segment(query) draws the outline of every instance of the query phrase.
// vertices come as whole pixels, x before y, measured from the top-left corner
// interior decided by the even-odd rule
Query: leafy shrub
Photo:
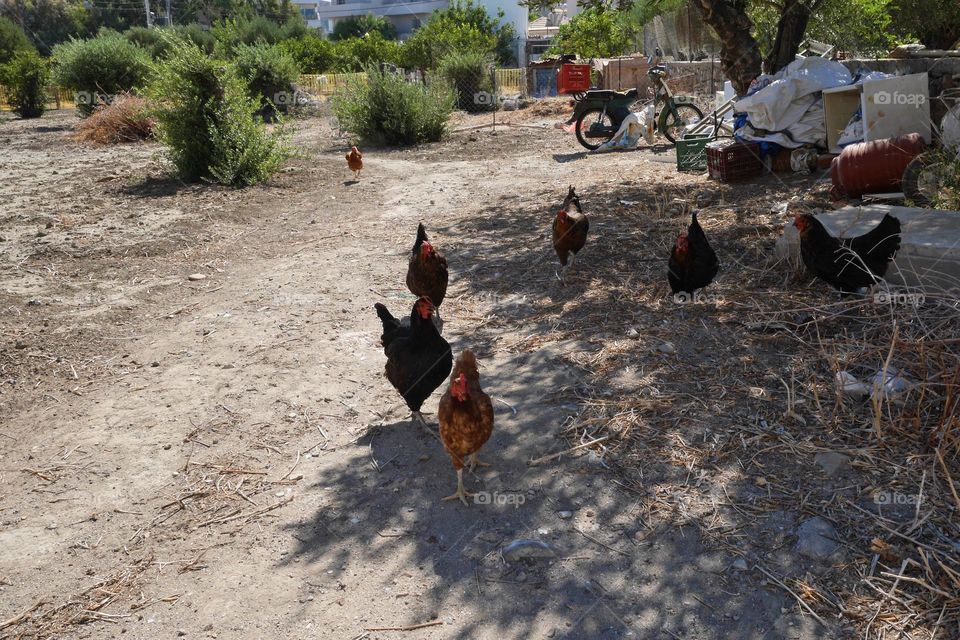
[[[334,66],[337,71],[344,72],[359,72],[371,65],[378,65],[383,62],[398,65],[402,62],[402,51],[404,46],[397,41],[385,39],[379,32],[372,32],[362,37],[352,38],[337,42],[335,48],[335,59]]]
[[[208,55],[213,54],[215,48],[216,40],[212,33],[199,24],[194,23],[183,25],[176,25],[168,29],[173,35],[190,41]]]
[[[146,99],[127,93],[115,97],[111,103],[98,106],[92,115],[79,123],[74,138],[81,141],[92,142],[100,144],[109,144],[135,142],[152,137],[156,122],[150,117]]]
[[[457,94],[457,108],[470,112],[486,111],[495,108],[494,89],[491,71],[492,55],[477,51],[467,51],[448,55],[441,60],[437,72],[443,78],[454,88]]]
[[[310,33],[302,38],[283,40],[277,46],[293,58],[301,72],[305,74],[318,74],[326,72],[332,68],[335,58],[335,47],[333,43]]]
[[[286,113],[288,105],[292,103],[294,89],[293,85],[299,76],[300,72],[293,57],[277,46],[262,43],[254,45],[238,45],[234,63],[240,77],[247,83],[250,95],[259,101],[261,115],[265,118],[273,120],[278,113]]]
[[[212,28],[212,32],[216,41],[216,51],[219,56],[225,58],[232,58],[237,47],[242,44],[251,45],[260,43],[275,44],[287,39],[297,39],[307,36],[310,32],[301,18],[297,16],[282,24],[261,16],[248,19],[225,19]]]
[[[282,128],[270,133],[257,116],[261,102],[249,96],[246,85],[232,66],[225,67],[205,54],[193,43],[181,41],[176,44],[163,65],[159,65],[149,88],[158,125],[156,134],[166,147],[179,176],[186,181],[211,180],[227,185],[244,186],[265,180],[279,169],[291,152]]]
[[[168,39],[164,38],[164,29],[157,28],[133,27],[122,33],[125,39],[147,51],[154,60],[161,58],[169,48],[170,44]]]
[[[14,57],[15,53],[22,50],[33,50],[34,48],[24,31],[17,24],[6,18],[0,16],[0,65],[10,62]]]
[[[337,41],[353,38],[362,37],[369,33],[378,32],[384,39],[393,40],[397,38],[397,33],[394,25],[383,17],[370,14],[351,16],[337,21],[330,36],[330,40]]]
[[[50,82],[50,73],[48,63],[31,48],[18,50],[9,62],[0,69],[0,81],[6,85],[8,90],[7,99],[14,112],[24,119],[40,117],[44,113],[47,95],[47,88]]]
[[[454,53],[478,51],[494,55],[500,65],[510,64],[515,57],[512,50],[515,34],[512,26],[508,24],[502,26],[498,24],[503,12],[491,17],[483,6],[475,4],[470,0],[454,0],[447,9],[435,11],[427,22],[405,42],[403,66],[424,69],[436,69],[442,58]]]
[[[434,82],[427,86],[408,83],[402,76],[370,66],[366,71],[366,78],[351,81],[345,89],[334,95],[332,103],[333,110],[343,128],[363,139],[374,144],[403,145],[437,141],[446,133],[448,120],[453,109],[455,99],[453,91],[443,82]]]
[[[105,34],[89,40],[72,40],[55,46],[53,52],[55,83],[77,92],[77,109],[84,118],[91,114],[99,102],[109,101],[110,96],[137,89],[144,84],[152,68],[152,62],[148,52],[119,34]]]

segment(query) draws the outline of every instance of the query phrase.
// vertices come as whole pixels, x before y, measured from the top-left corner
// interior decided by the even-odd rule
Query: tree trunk
[[[773,74],[785,67],[796,59],[796,54],[803,39],[812,12],[811,7],[805,0],[785,0],[783,13],[780,18],[775,42],[765,62],[767,73]]]
[[[757,44],[751,33],[752,24],[746,12],[746,0],[692,0],[706,23],[713,28],[721,43],[720,61],[725,74],[730,80],[738,96],[745,95],[752,80],[758,76],[761,70],[761,58]]]

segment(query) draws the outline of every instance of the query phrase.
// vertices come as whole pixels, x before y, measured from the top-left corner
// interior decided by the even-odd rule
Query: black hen
[[[806,267],[818,277],[844,293],[851,293],[874,284],[883,278],[901,243],[901,223],[896,217],[886,214],[877,227],[867,233],[857,237],[840,239],[832,236],[817,218],[809,214],[798,214],[793,224],[799,231],[801,256]]]
[[[691,222],[686,233],[679,234],[672,249],[668,264],[668,280],[673,294],[684,292],[691,294],[696,290],[709,285],[719,270],[719,262],[702,229],[697,220],[697,213],[693,212]]]
[[[449,344],[440,335],[432,319],[436,309],[428,298],[421,297],[414,304],[410,316],[409,328],[405,326],[391,314],[384,305],[377,303],[375,308],[383,326],[382,342],[387,359],[385,370],[386,377],[402,396],[416,419],[425,424],[420,409],[425,401],[448,377],[452,368],[452,355]]]

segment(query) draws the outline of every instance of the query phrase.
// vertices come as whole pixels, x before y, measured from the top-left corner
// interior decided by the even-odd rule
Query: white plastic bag
[[[631,113],[626,117],[615,135],[607,142],[594,151],[596,153],[635,148],[641,138],[645,139],[649,144],[653,144],[654,138],[654,118],[653,105],[649,105],[642,113]]]

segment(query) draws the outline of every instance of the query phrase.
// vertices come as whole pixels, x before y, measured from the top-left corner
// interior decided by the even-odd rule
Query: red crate
[[[587,91],[590,87],[590,65],[586,64],[562,64],[558,70],[557,85],[558,94],[569,94]]]
[[[709,177],[724,182],[732,182],[756,177],[762,174],[764,165],[760,158],[760,149],[758,143],[741,142],[728,138],[708,143],[705,147],[706,151]]]

